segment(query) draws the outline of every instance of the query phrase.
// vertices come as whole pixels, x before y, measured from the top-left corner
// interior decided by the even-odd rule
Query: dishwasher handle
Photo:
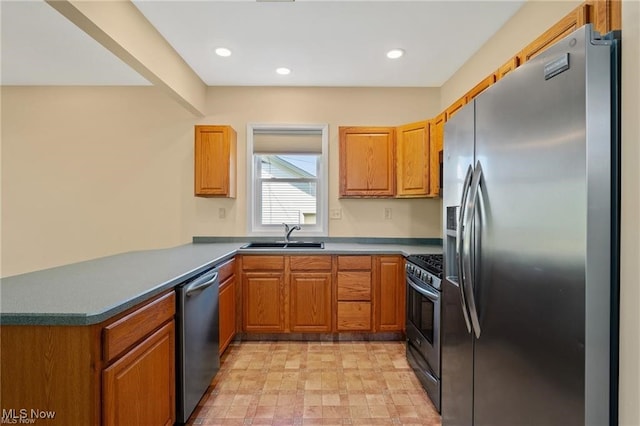
[[[208,273],[202,276],[195,280],[191,283],[186,286],[184,290],[186,297],[190,297],[214,284],[218,278],[218,271],[213,271],[215,272]]]

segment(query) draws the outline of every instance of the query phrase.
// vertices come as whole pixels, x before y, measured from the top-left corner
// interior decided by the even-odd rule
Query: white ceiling
[[[527,0],[475,1],[327,1],[259,2],[250,0],[212,1],[169,1],[133,0],[137,7],[193,69],[207,85],[328,86],[436,87],[446,82]],[[2,85],[145,85],[147,81],[41,0],[26,2],[2,2]],[[407,51],[402,59],[390,60],[384,54],[397,46]],[[222,45],[233,51],[229,58],[218,57],[213,51]],[[291,74],[287,76],[276,75],[275,69],[281,66],[292,68]]]

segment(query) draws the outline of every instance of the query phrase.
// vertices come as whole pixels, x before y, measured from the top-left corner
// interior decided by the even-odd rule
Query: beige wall
[[[441,109],[444,109],[462,96],[476,84],[495,71],[508,60],[517,54],[523,48],[582,2],[573,0],[554,1],[542,0],[529,0],[520,8],[516,14],[447,81],[441,88]]]
[[[338,125],[365,125],[392,126],[428,118],[438,114],[440,102],[438,89],[340,88],[302,88],[250,87],[210,87],[209,91],[206,117],[199,120],[199,124],[230,124],[236,129],[238,136],[238,200],[206,199],[184,200],[188,210],[184,222],[186,235],[245,235],[247,229],[246,206],[246,123],[328,123],[330,136],[329,151],[329,209],[342,209],[342,220],[329,220],[329,236],[437,237],[441,236],[441,204],[439,200],[424,199],[412,200],[389,199],[385,200],[338,199]],[[383,220],[384,207],[392,207],[392,220]],[[218,219],[218,210],[222,207],[227,209],[226,219]]]
[[[193,129],[196,119],[170,99],[153,87],[3,87],[2,95],[2,277],[130,250],[172,246],[190,241],[193,235],[241,236],[246,234],[246,126],[247,122],[280,123],[330,123],[330,208],[342,208],[342,220],[330,220],[330,236],[440,237],[440,200],[339,200],[337,195],[338,181],[337,125],[395,125],[427,118],[437,114],[440,102],[438,89],[255,88],[211,88],[208,93],[207,116],[197,123],[230,124],[238,131],[238,196],[236,200],[193,197]],[[392,207],[393,220],[383,220],[383,207]],[[226,219],[218,219],[218,208],[227,209]]]
[[[622,1],[623,48],[622,53],[622,208],[621,251],[621,324],[620,353],[620,425],[640,426],[640,288],[639,284],[640,270],[640,173],[639,169],[640,159],[640,85],[638,77],[640,73],[640,3],[636,0]]]
[[[186,241],[181,231],[182,193],[189,183],[183,181],[183,168],[190,167],[192,142],[189,138],[192,132],[193,116],[155,88],[2,87],[2,272],[4,276],[136,249],[172,246]]]
[[[619,404],[620,412],[620,425],[636,426],[640,425],[640,340],[640,288],[637,283],[640,272],[640,226],[638,220],[640,216],[640,149],[639,145],[640,135],[639,119],[640,113],[640,86],[637,79],[640,74],[640,3],[636,0],[624,0],[622,4],[623,23],[622,84],[623,89],[622,104],[622,219],[621,242],[621,283],[620,394]],[[564,2],[528,1],[506,25],[441,87],[441,109],[445,108],[505,62],[528,43],[577,6],[581,2],[569,1]]]

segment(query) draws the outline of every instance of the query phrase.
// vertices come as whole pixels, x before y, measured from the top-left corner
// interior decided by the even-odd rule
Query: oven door
[[[427,284],[415,281],[412,277],[406,275],[407,289],[407,341],[426,361],[434,374],[438,379],[440,375],[440,313],[441,309],[440,296],[440,292]]]

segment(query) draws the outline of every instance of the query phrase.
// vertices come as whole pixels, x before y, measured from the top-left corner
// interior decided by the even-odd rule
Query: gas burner
[[[442,272],[443,254],[424,254],[420,255],[409,255],[406,260],[420,267],[439,278],[442,278]]]

